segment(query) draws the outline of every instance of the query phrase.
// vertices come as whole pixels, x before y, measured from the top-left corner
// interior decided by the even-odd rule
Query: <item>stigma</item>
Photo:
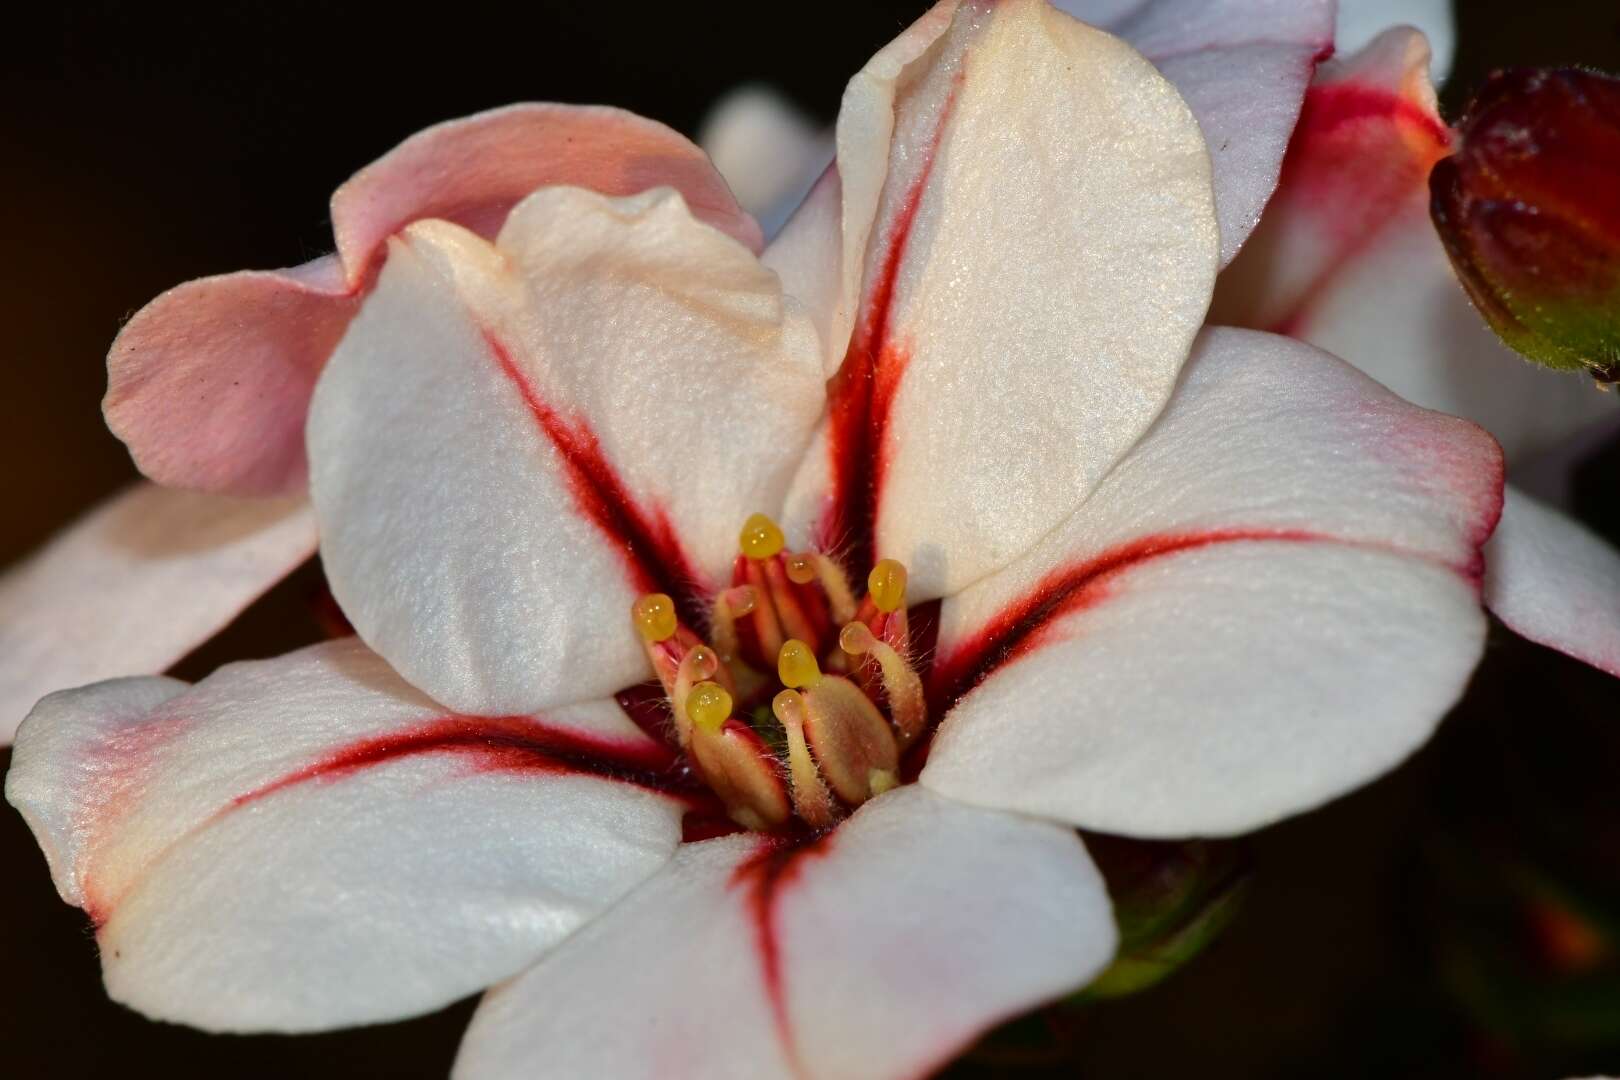
[[[907,571],[901,562],[885,558],[868,567],[847,567],[828,552],[789,549],[783,529],[766,514],[752,514],[740,528],[732,583],[710,597],[708,626],[685,626],[670,595],[644,594],[632,604],[631,621],[667,697],[672,732],[693,771],[723,803],[731,819],[746,829],[770,831],[798,822],[817,830],[831,827],[857,807],[900,783],[902,757],[927,729],[923,684],[912,658],[906,602]]]

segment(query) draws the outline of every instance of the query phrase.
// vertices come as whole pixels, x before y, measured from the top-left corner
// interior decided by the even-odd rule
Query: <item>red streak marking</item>
[[[875,530],[884,477],[891,452],[886,435],[893,404],[910,358],[909,351],[891,340],[894,295],[916,218],[955,99],[955,90],[943,105],[925,160],[896,212],[888,246],[871,282],[869,294],[842,364],[829,383],[829,450],[831,457],[832,501],[818,528],[818,540],[824,550],[843,549],[847,565],[860,571],[875,561]]]
[[[1403,210],[1416,192],[1427,198],[1427,177],[1434,163],[1451,151],[1451,131],[1418,103],[1382,88],[1351,83],[1315,86],[1308,91],[1281,175],[1275,215],[1300,215],[1327,227],[1328,241],[1338,246],[1290,310],[1266,327],[1276,333],[1298,337],[1306,318],[1346,264],[1377,241],[1382,229]]]
[[[729,884],[744,890],[747,915],[751,919],[760,956],[762,975],[779,1038],[791,1062],[797,1067],[797,1051],[787,1004],[781,966],[777,904],[786,889],[796,881],[808,858],[824,856],[830,851],[833,833],[827,832],[799,838],[766,837],[757,851],[734,870]]]
[[[570,490],[579,509],[621,553],[633,585],[640,593],[665,592],[674,599],[683,621],[690,625],[706,625],[706,614],[696,606],[693,586],[703,582],[685,554],[663,510],[648,511],[638,505],[603,452],[595,433],[581,420],[571,424],[543,400],[501,341],[486,329],[483,335],[503,374],[514,384],[537,424],[562,458]]]
[[[1031,652],[1055,619],[1090,608],[1108,597],[1111,583],[1120,575],[1157,558],[1224,543],[1252,541],[1313,542],[1331,538],[1300,530],[1253,530],[1233,529],[1190,534],[1151,536],[1116,547],[1082,563],[1054,571],[1022,597],[1006,606],[950,655],[940,659],[929,678],[930,718],[942,717],[953,704],[1001,666]]]
[[[453,715],[433,719],[414,728],[355,741],[315,762],[234,799],[230,808],[237,808],[298,784],[336,779],[373,767],[424,754],[453,754],[472,760],[480,771],[527,772],[595,776],[686,799],[697,792],[669,749],[657,744],[592,736],[551,726],[528,717],[474,717]]]
[[[1452,138],[1450,130],[1437,118],[1415,101],[1379,87],[1353,83],[1338,83],[1312,87],[1305,98],[1295,138],[1309,140],[1331,135],[1338,128],[1350,122],[1372,119],[1390,119],[1431,140],[1441,153],[1449,150]]]

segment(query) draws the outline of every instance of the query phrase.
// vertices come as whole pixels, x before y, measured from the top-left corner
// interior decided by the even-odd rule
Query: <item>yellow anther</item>
[[[898,777],[893,771],[874,768],[869,771],[869,786],[874,797],[898,786]]]
[[[846,624],[840,632],[839,642],[841,650],[852,655],[862,655],[871,650],[876,643],[876,639],[866,624],[857,621]]]
[[[907,572],[903,564],[895,560],[883,558],[873,567],[868,577],[868,592],[875,606],[882,612],[890,613],[904,606],[907,581]]]
[[[777,555],[783,548],[785,541],[782,531],[772,519],[763,514],[755,513],[748,518],[740,534],[739,544],[743,554],[752,559],[761,560]]]
[[[782,684],[792,689],[813,688],[822,680],[822,674],[813,651],[802,640],[790,639],[782,646],[778,658],[778,674]]]
[[[813,555],[808,553],[800,553],[788,556],[785,560],[787,578],[794,583],[800,585],[807,585],[817,579],[817,569]]]
[[[646,642],[653,643],[665,641],[675,635],[679,624],[673,600],[666,593],[644,594],[633,603],[632,616],[638,631]]]
[[[688,718],[700,729],[711,734],[718,732],[732,714],[733,703],[731,695],[715,682],[703,682],[693,687],[687,698],[686,707]]]

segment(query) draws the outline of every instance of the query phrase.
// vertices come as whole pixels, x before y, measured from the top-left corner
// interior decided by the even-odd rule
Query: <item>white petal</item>
[[[766,237],[774,235],[832,158],[832,136],[819,130],[814,120],[779,93],[766,86],[751,83],[729,92],[715,105],[703,122],[699,141],[744,208],[758,219]]]
[[[228,623],[245,607],[312,554],[315,546],[314,518],[303,498],[247,499],[183,492],[142,482],[96,508],[23,563],[0,577],[0,744],[7,742],[32,705],[50,691],[121,675],[160,673]]]
[[[1074,833],[1051,824],[962,807],[912,786],[875,799],[829,837],[795,850],[756,836],[738,836],[684,846],[664,871],[525,975],[486,996],[463,1044],[455,1074],[469,1080],[503,1077],[827,1078],[833,1080],[918,1076],[938,1067],[991,1023],[1084,984],[1110,960],[1116,936],[1103,883]]]
[[[728,573],[742,523],[753,510],[773,512],[822,406],[816,333],[769,272],[739,243],[691,217],[679,196],[667,189],[618,200],[571,188],[548,188],[513,209],[496,247],[447,223],[418,223],[396,244],[378,284],[318,384],[309,422],[313,495],[322,524],[323,557],[334,593],[360,634],[410,681],[451,707],[474,712],[522,712],[610,693],[648,675],[628,614],[637,594],[671,592],[694,623],[704,616],[698,597]]]
[[[1222,265],[1229,263],[1253,230],[1276,185],[1284,156],[1318,59],[1332,51],[1333,5],[1329,0],[1153,0],[1121,20],[1103,25],[1143,52],[1184,97],[1199,122],[1210,150],[1222,243]]]
[[[1515,632],[1620,677],[1620,553],[1573,520],[1509,487],[1500,524],[1486,549],[1485,599],[1488,607]]]
[[[1415,196],[1401,215],[1342,267],[1291,333],[1347,360],[1413,403],[1473,420],[1494,434],[1513,463],[1552,450],[1575,433],[1616,412],[1611,396],[1595,392],[1590,380],[1579,375],[1549,371],[1520,357],[1502,343],[1469,302],[1455,278],[1428,216],[1426,196]]]
[[[1455,49],[1456,29],[1451,0],[1339,0],[1335,46],[1340,54],[1350,54],[1363,48],[1379,34],[1390,27],[1401,25],[1415,27],[1428,38],[1433,54],[1430,71],[1435,83],[1443,83],[1449,74]]]
[[[1484,624],[1478,601],[1480,551],[1500,508],[1501,460],[1489,437],[1468,423],[1411,407],[1332,357],[1279,337],[1232,330],[1207,331],[1168,411],[1083,508],[1025,559],[943,605],[933,692],[941,705],[967,694],[943,720],[922,783],[963,800],[1050,816],[1102,831],[1163,837],[1241,832],[1318,804],[1385,771],[1423,741],[1455,698],[1480,653]]]
[[[1211,321],[1286,332],[1346,359],[1416,404],[1473,419],[1496,435],[1512,461],[1540,453],[1609,411],[1584,379],[1554,375],[1523,361],[1501,344],[1466,300],[1430,221],[1427,177],[1434,162],[1450,151],[1451,138],[1439,117],[1427,74],[1428,44],[1416,31],[1399,30],[1384,34],[1360,53],[1323,66],[1313,87],[1276,196],[1248,248],[1221,280]]]
[[[1204,312],[1218,248],[1207,153],[1195,122],[1174,89],[1130,47],[1032,0],[972,1],[955,8],[941,4],[851,81],[840,117],[838,161],[843,203],[842,257],[863,281],[857,326],[833,384],[829,425],[833,491],[800,493],[790,515],[802,518],[829,493],[834,510],[817,521],[817,538],[861,563],[872,548],[908,563],[917,599],[952,591],[1010,560],[1066,515],[1161,409]]]
[[[666,755],[611,702],[583,703],[539,717],[455,717],[406,686],[382,660],[351,639],[309,648],[276,660],[231,665],[190,689],[165,679],[126,680],[51,695],[20,730],[5,793],[36,831],[63,897],[92,914],[109,994],[146,1015],[215,1030],[314,1030],[387,1019],[430,1010],[516,972],[662,865],[678,842],[682,805],[655,778]]]

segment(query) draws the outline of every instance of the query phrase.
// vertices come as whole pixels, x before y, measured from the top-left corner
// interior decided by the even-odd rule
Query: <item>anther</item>
[[[904,606],[907,581],[907,572],[903,564],[893,559],[883,559],[875,564],[868,576],[868,593],[877,609],[885,613],[892,613]]]
[[[632,605],[632,617],[638,631],[647,643],[652,644],[665,641],[674,636],[678,627],[678,620],[673,600],[667,594],[656,593],[640,596]]]
[[[790,639],[781,647],[777,664],[779,677],[784,686],[794,689],[813,688],[822,681],[823,676],[813,651],[802,640]]]
[[[717,734],[732,714],[733,703],[731,695],[715,682],[704,681],[694,685],[687,696],[685,713],[695,727],[709,734]]]
[[[785,541],[782,531],[772,519],[763,514],[755,513],[748,518],[739,536],[739,546],[744,555],[751,559],[760,560],[769,558],[778,554],[783,548]]]
[[[908,746],[922,734],[926,723],[926,703],[920,678],[908,662],[888,643],[878,639],[864,623],[856,621],[846,624],[840,633],[839,644],[843,651],[853,656],[869,655],[878,663],[892,718],[900,733],[902,747]]]

